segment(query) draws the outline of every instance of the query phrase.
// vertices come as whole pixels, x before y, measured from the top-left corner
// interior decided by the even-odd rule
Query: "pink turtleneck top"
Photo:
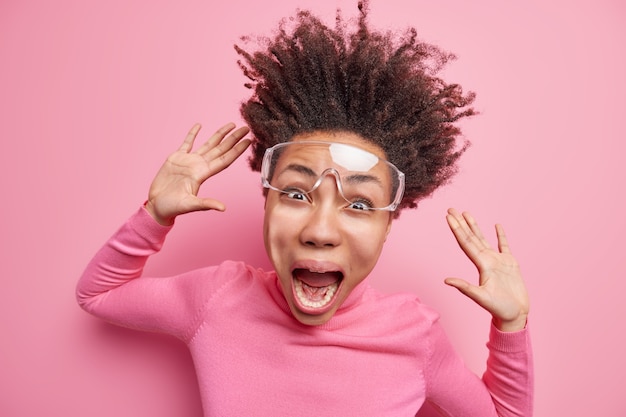
[[[370,287],[365,279],[351,294],[329,322],[320,326],[306,326],[294,319],[282,294],[275,272],[267,272],[239,262],[228,262],[167,278],[142,277],[145,260],[160,249],[170,228],[159,225],[142,207],[114,234],[89,263],[77,286],[78,303],[87,311],[108,321],[127,327],[170,334],[184,341],[190,350],[196,368],[205,416],[394,416],[414,416],[425,402],[429,402],[446,417],[532,416],[533,382],[532,353],[527,329],[511,333],[499,332],[492,324],[487,345],[489,352],[486,371],[481,379],[467,369],[443,332],[436,313],[410,294],[384,295]]]

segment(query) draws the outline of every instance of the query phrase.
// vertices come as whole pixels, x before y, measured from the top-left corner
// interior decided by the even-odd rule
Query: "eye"
[[[351,209],[361,211],[368,211],[373,209],[373,206],[371,202],[367,200],[362,199],[360,200],[356,200],[350,203],[348,206]]]
[[[301,190],[293,188],[290,188],[282,190],[283,193],[288,199],[300,201],[308,201],[308,197],[306,193]]]

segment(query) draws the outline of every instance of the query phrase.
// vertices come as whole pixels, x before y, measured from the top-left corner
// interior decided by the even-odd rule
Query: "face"
[[[364,280],[376,264],[391,226],[392,211],[363,211],[360,206],[348,203],[338,190],[336,177],[331,174],[323,176],[318,186],[310,193],[293,192],[285,193],[270,189],[266,197],[264,223],[264,239],[266,250],[277,273],[284,295],[295,318],[305,325],[318,325],[327,322],[341,306],[355,287]],[[288,154],[288,164],[282,163],[288,151],[279,159],[273,174],[279,180],[281,175],[311,175],[318,177],[334,163],[323,152],[313,149],[299,148]],[[330,133],[322,132],[293,137],[292,142],[307,141],[335,142],[355,146],[385,160],[383,149],[354,134],[343,132]],[[388,170],[381,168],[378,173],[379,183],[389,198],[391,186]],[[363,188],[377,185],[364,184]]]

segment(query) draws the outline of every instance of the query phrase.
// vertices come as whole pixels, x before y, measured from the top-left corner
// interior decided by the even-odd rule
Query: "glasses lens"
[[[404,175],[392,164],[363,149],[346,144],[330,142],[299,141],[282,143],[266,150],[262,166],[262,180],[265,187],[285,193],[299,192],[306,194],[310,193],[318,187],[328,174],[336,178],[338,190],[346,201],[363,209],[386,210],[394,211],[401,199],[404,187]]]

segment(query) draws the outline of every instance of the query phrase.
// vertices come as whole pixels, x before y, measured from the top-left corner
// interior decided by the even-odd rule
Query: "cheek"
[[[299,221],[296,217],[282,214],[280,209],[273,206],[267,205],[264,217],[263,235],[266,251],[274,263],[280,257],[284,250],[294,244],[294,239],[297,239],[297,233]]]
[[[360,258],[362,258],[364,266],[371,268],[375,265],[382,251],[387,234],[387,227],[375,226],[364,232],[353,234],[352,240],[352,249],[353,253],[358,254]]]

